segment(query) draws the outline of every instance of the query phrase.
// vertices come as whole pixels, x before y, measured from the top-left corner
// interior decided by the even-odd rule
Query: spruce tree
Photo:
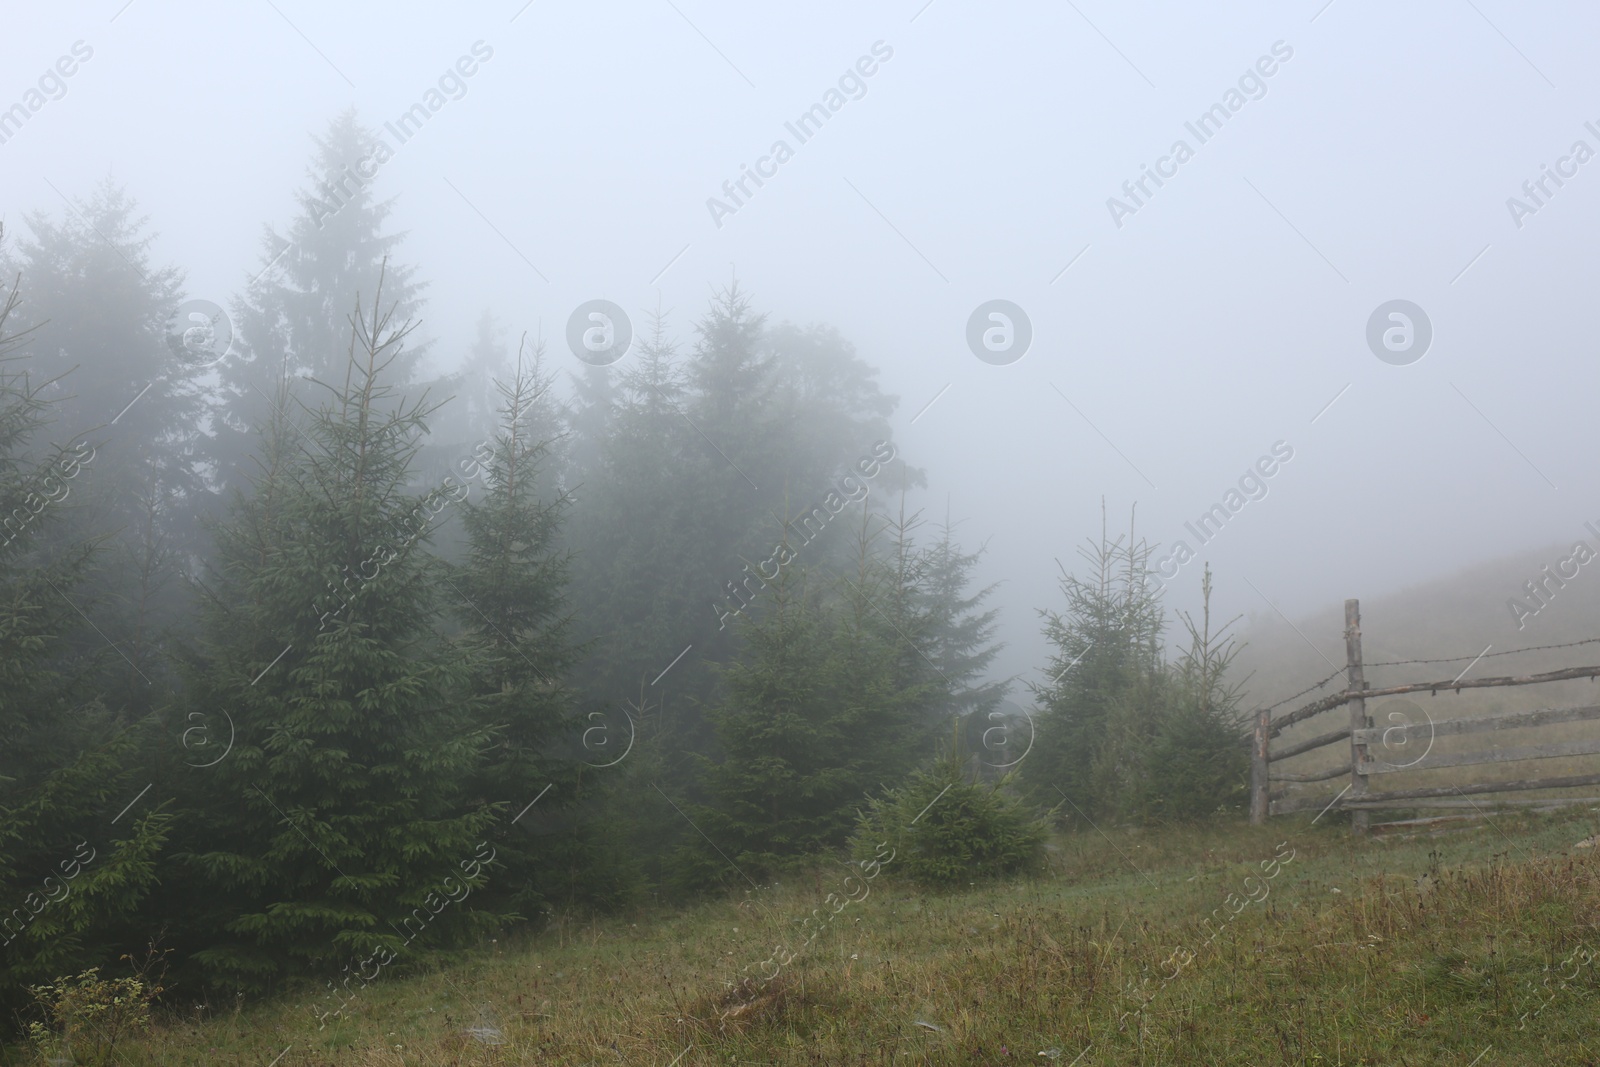
[[[1199,624],[1186,612],[1180,614],[1189,642],[1170,672],[1162,713],[1150,739],[1143,774],[1133,791],[1132,805],[1142,818],[1153,821],[1184,821],[1244,810],[1248,803],[1248,729],[1239,710],[1243,683],[1228,680],[1228,673],[1241,648],[1229,633],[1236,619],[1213,631],[1211,616],[1212,575],[1208,564],[1202,578],[1202,617]]]
[[[688,365],[688,380],[694,396],[692,403],[694,421],[717,447],[744,452],[759,431],[763,410],[772,391],[773,359],[765,342],[766,315],[753,311],[751,298],[735,282],[715,296],[708,312],[695,327],[699,336],[694,358]]]
[[[972,590],[972,573],[985,550],[965,551],[955,539],[955,526],[947,516],[928,543],[918,542],[921,514],[906,515],[904,492],[898,516],[884,519],[890,536],[886,551],[895,576],[896,593],[892,599],[894,627],[902,639],[896,652],[905,686],[925,685],[917,739],[919,760],[932,755],[934,742],[950,733],[953,719],[961,724],[963,750],[968,751],[984,775],[984,765],[994,771],[1027,749],[1026,730],[1001,729],[1006,743],[993,745],[985,743],[999,719],[994,713],[1010,682],[983,677],[1002,646],[993,642],[998,610],[982,607],[996,588],[995,584]],[[1020,742],[1008,756],[1011,734]]]
[[[1065,611],[1041,610],[1045,635],[1054,648],[1047,670],[1051,681],[1031,686],[1039,708],[1034,753],[1017,769],[1035,801],[1051,807],[1067,799],[1063,812],[1071,823],[1117,807],[1119,786],[1137,773],[1130,748],[1107,748],[1117,702],[1138,709],[1164,672],[1161,637],[1165,622],[1158,595],[1144,580],[1151,548],[1131,531],[1112,540],[1103,525],[1101,537],[1079,549],[1090,569],[1087,578],[1063,570],[1059,586],[1067,604]]]
[[[787,525],[775,559],[779,571],[767,578],[760,603],[741,615],[734,631],[740,645],[734,658],[720,669],[726,696],[707,714],[715,730],[718,761],[705,760],[704,781],[710,800],[705,832],[742,866],[768,871],[845,842],[861,795],[903,777],[935,754],[929,742],[933,709],[939,707],[950,684],[917,644],[928,639],[930,615],[921,601],[921,568],[900,556],[912,552],[902,523],[891,546],[880,543],[883,518],[864,513],[856,536],[854,565],[831,582],[819,581],[795,557]]]
[[[499,386],[506,377],[507,363],[505,331],[487,308],[480,316],[476,324],[474,341],[459,371],[448,379],[447,383],[454,398],[448,409],[452,431],[444,434],[443,439],[453,441],[478,440],[490,434],[500,423],[502,396]],[[439,429],[434,427],[435,436],[440,436]]]
[[[360,293],[374,293],[379,277],[400,322],[412,321],[420,313],[426,284],[416,279],[416,270],[391,259],[405,236],[386,229],[394,201],[376,199],[371,175],[390,149],[377,134],[362,125],[353,109],[336,116],[322,136],[314,138],[315,152],[306,173],[307,185],[294,195],[301,211],[282,233],[268,226],[263,234],[260,264],[232,309],[237,333],[234,353],[217,365],[218,385],[210,447],[215,481],[226,486],[248,478],[253,431],[270,420],[274,385],[280,378],[314,378],[333,383],[342,381],[349,337],[348,312]],[[408,386],[429,345],[409,336],[403,350],[389,353],[389,382]]]
[[[895,402],[880,392],[872,371],[834,331],[770,325],[737,283],[718,293],[695,326],[696,341],[681,360],[659,312],[635,358],[608,368],[585,368],[583,400],[573,418],[579,490],[571,528],[573,543],[585,548],[574,573],[574,601],[580,605],[580,633],[597,638],[592,655],[579,671],[586,687],[618,704],[632,699],[689,645],[695,650],[661,683],[685,715],[680,736],[688,749],[704,749],[710,734],[695,710],[717,700],[716,679],[708,664],[727,659],[732,650],[726,604],[756,584],[747,565],[770,555],[778,511],[817,505],[889,431],[886,417]],[[849,536],[826,535],[802,546],[809,566],[849,561]]]
[[[572,375],[573,397],[567,408],[567,419],[573,431],[572,462],[582,478],[597,473],[611,465],[612,457],[607,454],[608,446],[621,418],[630,376],[629,368],[609,365],[586,365]]]
[[[92,613],[100,634],[88,630],[79,649],[138,714],[159,704],[169,678],[164,652],[169,634],[189,626],[192,606],[181,578],[188,561],[200,548],[197,518],[207,504],[199,454],[203,403],[194,368],[174,354],[167,341],[169,319],[181,299],[182,273],[151,262],[149,224],[123,189],[107,180],[57,220],[38,212],[27,216],[32,237],[19,243],[13,259],[26,280],[22,310],[34,328],[30,341],[38,366],[52,383],[44,389],[64,433],[87,435],[99,446],[93,463],[73,487],[73,504],[62,510],[58,536],[70,540],[94,538],[103,540],[87,578],[95,593]],[[107,660],[101,653],[108,641],[118,652]]]
[[[912,536],[921,519],[904,515],[903,506],[898,521],[864,510],[855,537],[855,559],[848,571],[840,570],[836,592],[831,665],[837,699],[846,711],[847,737],[838,757],[852,772],[851,802],[864,791],[898,778],[936,754],[933,745],[937,732],[949,726],[940,713],[955,683],[931,656],[932,614],[924,596],[925,566]]]
[[[688,598],[688,583],[679,584],[690,543],[699,529],[692,478],[685,473],[701,461],[691,450],[699,441],[684,416],[688,388],[667,313],[657,307],[629,359],[611,367],[585,367],[571,424],[576,443],[571,452],[576,501],[566,533],[572,547],[575,626],[587,639],[586,651],[574,672],[575,685],[592,701],[585,714],[594,739],[621,743],[625,728],[634,745],[624,763],[603,771],[607,806],[595,820],[611,817],[626,833],[646,869],[659,880],[670,877],[666,858],[684,835],[697,836],[672,804],[687,800],[694,787],[694,752],[704,750],[703,718],[694,701],[710,693],[703,641],[663,678],[662,669],[690,644],[706,605]],[[604,763],[614,759],[589,755],[586,762]]]
[[[674,407],[682,404],[684,388],[664,315],[657,313],[650,336],[640,340],[637,358],[612,367],[585,367],[570,417],[574,440],[572,452],[578,499],[568,531],[571,545],[582,548],[573,559],[579,627],[593,641],[580,673],[584,688],[608,700],[625,700],[634,694],[650,663],[658,663],[677,634],[667,634],[679,618],[661,614],[677,607],[657,593],[679,548],[680,524],[688,519],[673,504],[685,495],[681,479],[688,428]]]
[[[951,685],[939,717],[951,716],[984,723],[1006,693],[1006,681],[983,679],[983,674],[1004,646],[994,642],[999,610],[983,607],[997,587],[996,583],[972,590],[972,573],[986,552],[986,545],[970,552],[963,550],[954,537],[955,526],[947,518],[938,529],[937,538],[924,550],[922,586],[929,610],[927,651]]]
[[[684,417],[692,396],[663,312],[657,311],[635,357],[611,367],[585,367],[585,379],[595,387],[580,394],[581,405],[572,416],[575,507],[566,534],[574,550],[573,592],[577,629],[588,649],[574,676],[579,687],[612,712],[632,705],[661,707],[663,699],[677,710],[711,698],[714,684],[707,661],[716,655],[717,618],[708,609],[720,586],[712,563],[715,518],[705,497],[706,445]],[[691,719],[667,740],[673,751],[662,755],[672,793],[685,782],[689,751],[704,750],[705,730],[697,711],[684,710]],[[640,801],[663,817],[662,829],[682,821],[652,788]],[[696,647],[662,679],[661,671],[692,643]],[[737,568],[736,552],[722,563]]]
[[[125,809],[142,794],[136,764],[146,722],[127,708],[124,693],[98,691],[67,639],[90,627],[77,608],[97,545],[64,533],[63,511],[99,451],[81,436],[41,449],[38,438],[49,429],[53,404],[45,398],[50,382],[32,376],[19,349],[29,336],[15,327],[21,296],[16,281],[0,295],[0,1018],[8,1025],[23,1002],[25,985],[116,960],[129,920],[156,884],[155,865],[169,828],[170,815],[154,802],[131,814]]]
[[[614,711],[632,705],[651,709],[650,751],[641,751],[638,765],[659,774],[634,797],[633,821],[650,847],[682,835],[692,849],[700,839],[673,804],[718,803],[697,776],[698,756],[714,752],[716,730],[708,715],[727,695],[713,665],[734,660],[739,613],[770,597],[757,571],[783,538],[819,575],[816,597],[837,598],[828,575],[849,563],[849,520],[824,508],[822,525],[841,529],[786,534],[779,514],[790,506],[815,511],[830,495],[855,495],[835,488],[889,435],[886,417],[894,402],[880,393],[870,368],[832,331],[770,325],[736,284],[716,295],[682,356],[659,310],[633,357],[608,368],[583,367],[579,405],[573,415],[576,501],[567,532],[578,552],[572,577],[579,635],[592,649],[574,675],[580,687]]]
[[[186,865],[198,905],[189,925],[201,947],[194,955],[212,979],[254,988],[293,973],[329,973],[377,952],[399,957],[454,940],[498,916],[454,901],[493,876],[478,848],[505,803],[469,797],[467,789],[494,735],[471,700],[468,665],[436,635],[442,573],[426,549],[432,517],[451,502],[444,492],[416,498],[407,491],[408,472],[430,408],[398,398],[385,379],[412,326],[395,327],[380,278],[368,312],[356,309],[345,371],[297,431],[280,415],[252,495],[239,494],[218,534],[218,572],[189,707],[211,717],[229,712],[239,734],[226,768],[192,804],[198,813],[187,839]]]
[[[848,797],[856,795],[860,777],[848,766],[853,710],[839,698],[839,664],[822,587],[808,580],[803,567],[785,566],[769,585],[762,611],[743,617],[736,625],[743,648],[738,658],[720,668],[725,697],[706,713],[718,741],[718,760],[701,757],[703,782],[711,801],[695,821],[736,867],[751,874],[782,869],[787,862],[843,840],[849,829]],[[687,852],[700,858],[702,875],[732,876],[725,863],[696,843]]]
[[[507,870],[489,893],[525,915],[538,914],[550,901],[595,900],[606,893],[596,881],[605,841],[593,841],[594,829],[568,817],[561,834],[549,833],[556,812],[569,812],[581,801],[592,807],[594,791],[606,781],[585,764],[582,741],[594,726],[577,715],[577,697],[565,678],[577,655],[570,643],[570,618],[566,590],[570,553],[560,545],[560,526],[569,501],[565,493],[551,491],[544,478],[558,434],[557,414],[547,395],[551,383],[539,345],[525,363],[520,350],[514,378],[497,387],[502,400],[498,430],[466,469],[483,491],[461,505],[467,548],[465,561],[448,582],[462,634],[456,642],[472,665],[472,690],[479,695],[486,724],[499,731],[475,784],[483,796],[507,802],[517,810],[538,803],[518,818],[522,825],[498,824],[491,839]]]

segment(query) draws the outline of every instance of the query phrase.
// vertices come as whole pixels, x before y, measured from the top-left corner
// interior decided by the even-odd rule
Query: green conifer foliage
[[[858,781],[848,767],[847,747],[860,708],[840,699],[841,665],[837,659],[823,588],[797,566],[785,566],[766,591],[769,603],[738,625],[744,648],[737,659],[720,670],[727,696],[707,713],[721,747],[719,761],[701,757],[703,783],[713,802],[697,820],[713,844],[747,875],[780,869],[793,858],[842,841],[848,829],[847,801]]]
[[[625,714],[581,716],[566,676],[577,654],[570,644],[570,614],[566,591],[570,552],[559,544],[560,527],[571,498],[564,492],[549,493],[544,473],[558,435],[555,410],[545,396],[551,384],[539,346],[525,363],[520,352],[514,379],[498,385],[502,402],[499,429],[467,463],[480,491],[460,506],[467,539],[466,560],[448,581],[462,634],[457,643],[471,664],[472,688],[496,736],[473,788],[487,798],[505,802],[517,823],[498,822],[491,837],[505,870],[487,894],[528,917],[553,904],[600,903],[620,897],[631,883],[611,823],[591,817],[624,773],[607,766],[612,756],[625,760],[632,737]]]
[[[1134,792],[1135,807],[1143,818],[1154,821],[1188,821],[1226,813],[1238,814],[1248,808],[1249,730],[1240,711],[1242,683],[1229,681],[1226,675],[1241,648],[1229,634],[1233,621],[1213,632],[1210,610],[1213,577],[1207,565],[1202,578],[1203,615],[1199,624],[1185,612],[1181,616],[1189,641],[1171,672],[1166,689],[1167,700],[1149,747],[1144,775]]]
[[[59,539],[61,511],[96,451],[81,438],[53,448],[39,448],[37,438],[48,429],[52,405],[42,396],[47,383],[30,376],[26,359],[17,349],[29,338],[15,327],[19,282],[0,294],[0,1017],[8,1026],[28,984],[114,959],[128,918],[150,894],[171,818],[156,802],[130,813],[127,809],[142,796],[142,774],[134,767],[146,723],[121,705],[109,706],[85,680],[66,639],[91,628],[75,604],[96,546],[83,540]]]
[[[213,716],[228,712],[239,738],[198,808],[205,813],[188,837],[186,863],[211,894],[200,916],[202,947],[194,954],[212,978],[254,986],[292,973],[318,975],[379,951],[401,957],[460,938],[499,917],[463,900],[495,875],[480,847],[505,804],[469,796],[467,787],[494,735],[470,695],[470,665],[435,633],[444,575],[425,547],[433,517],[466,489],[460,482],[416,499],[405,489],[428,407],[395,397],[384,379],[411,326],[395,327],[380,285],[368,308],[353,315],[347,367],[296,426],[281,416],[272,427],[254,493],[238,496],[218,536],[219,574],[192,699],[194,710]]]
[[[859,816],[851,853],[859,860],[882,859],[876,848],[883,842],[893,849],[893,860],[884,864],[893,874],[929,885],[945,887],[1036,870],[1043,862],[1047,827],[1011,791],[1012,775],[990,785],[974,779],[969,770],[970,757],[958,722],[944,754],[931,767],[914,772],[907,781],[870,800],[868,810]]]
[[[1114,706],[1139,692],[1147,694],[1164,668],[1161,638],[1165,618],[1157,595],[1143,580],[1151,548],[1131,531],[1112,540],[1104,529],[1098,542],[1089,542],[1079,553],[1090,566],[1087,579],[1062,569],[1060,587],[1067,603],[1066,611],[1041,611],[1045,634],[1055,649],[1047,668],[1050,681],[1032,686],[1039,709],[1035,750],[1018,769],[1034,801],[1051,806],[1067,799],[1063,813],[1071,822],[1094,817],[1109,797],[1107,781],[1125,772],[1126,761],[1103,753],[1111,728]]]
[[[415,268],[391,260],[405,235],[386,231],[394,201],[377,199],[374,185],[353,179],[369,163],[382,139],[362,125],[353,109],[339,114],[319,138],[306,172],[307,185],[295,193],[299,212],[282,233],[268,226],[261,242],[260,265],[231,309],[237,332],[235,353],[218,365],[219,383],[210,448],[216,483],[229,487],[248,481],[254,429],[269,422],[277,381],[310,377],[335,383],[343,378],[349,337],[348,314],[359,294],[372,294],[380,280],[400,322],[410,321],[420,313],[427,284],[415,278]],[[409,384],[430,346],[413,336],[402,351],[388,352],[387,383],[397,387]]]

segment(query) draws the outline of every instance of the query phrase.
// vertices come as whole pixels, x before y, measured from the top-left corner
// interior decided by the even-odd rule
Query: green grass
[[[1561,1065],[1600,1062],[1600,965],[1570,956],[1583,945],[1600,952],[1600,856],[1571,846],[1600,829],[1593,813],[1510,815],[1433,837],[1353,839],[1334,817],[1277,819],[1272,826],[1072,834],[1056,839],[1047,875],[936,896],[896,880],[893,862],[769,983],[735,985],[782,943],[800,949],[799,920],[846,887],[844,866],[688,908],[592,920],[562,919],[538,934],[486,946],[467,961],[429,974],[382,974],[321,1030],[314,1009],[325,989],[226,1011],[167,1015],[146,1038],[119,1047],[116,1062],[129,1065],[244,1065],[290,1067],[319,1064],[975,1064],[1164,1064],[1318,1064]],[[505,1043],[485,1046],[466,1035],[487,1005]],[[1267,881],[1260,867],[1287,841],[1295,856]],[[15,1049],[8,1063],[37,1062]]]

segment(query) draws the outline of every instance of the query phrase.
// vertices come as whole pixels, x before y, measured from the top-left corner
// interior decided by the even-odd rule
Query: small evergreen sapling
[[[958,721],[952,742],[941,758],[930,767],[914,772],[906,783],[869,800],[869,809],[860,815],[851,846],[853,857],[865,861],[873,858],[877,843],[888,841],[895,850],[894,873],[931,886],[945,887],[1036,870],[1043,861],[1047,829],[1043,820],[1029,811],[1010,791],[1011,774],[992,785],[975,780],[968,771],[970,756],[963,745],[961,725]]]

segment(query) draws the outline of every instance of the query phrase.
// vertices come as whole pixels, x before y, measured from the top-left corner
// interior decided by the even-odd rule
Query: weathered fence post
[[[1372,726],[1366,714],[1365,697],[1356,696],[1349,700],[1351,732],[1351,781],[1349,795],[1353,800],[1367,793],[1367,779],[1361,770],[1367,756],[1367,744],[1358,740],[1359,732]],[[1345,635],[1347,655],[1347,692],[1360,693],[1366,689],[1362,660],[1359,603],[1358,599],[1346,599],[1345,604]],[[1368,831],[1370,815],[1366,810],[1352,810],[1352,832],[1360,836]]]
[[[1265,824],[1269,814],[1269,739],[1271,714],[1269,709],[1263,708],[1256,713],[1251,752],[1251,795],[1249,821],[1253,825]]]

